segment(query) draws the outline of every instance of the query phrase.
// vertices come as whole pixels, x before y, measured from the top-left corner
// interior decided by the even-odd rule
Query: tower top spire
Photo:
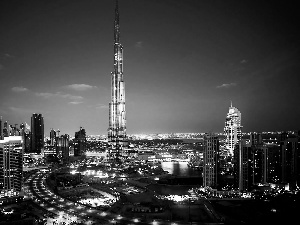
[[[117,43],[119,43],[120,35],[119,17],[118,2],[118,0],[116,0],[115,11],[115,15],[114,30],[114,41],[115,45]]]
[[[118,10],[118,0],[116,0],[116,7],[115,8],[117,12]]]
[[[231,106],[229,107],[232,107],[232,100],[229,102],[231,102]]]

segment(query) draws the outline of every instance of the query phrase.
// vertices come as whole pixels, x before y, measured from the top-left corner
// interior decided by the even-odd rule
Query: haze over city
[[[174,1],[120,0],[119,4],[120,12],[121,41],[124,47],[124,77],[126,92],[127,133],[180,132],[222,132],[230,101],[241,111],[243,131],[294,130],[298,129],[300,108],[298,101],[300,95],[298,89],[299,63],[299,15],[291,2],[274,3],[270,4],[259,1],[212,1],[178,0]],[[1,1],[0,6],[0,115],[12,124],[26,122],[30,124],[31,113],[42,113],[45,121],[45,135],[51,128],[60,129],[62,133],[73,134],[82,125],[89,134],[105,134],[108,127],[108,104],[110,100],[110,73],[113,69],[113,39],[114,1],[108,0],[74,1]]]

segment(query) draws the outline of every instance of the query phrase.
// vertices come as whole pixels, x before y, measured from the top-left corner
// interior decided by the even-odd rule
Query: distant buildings
[[[31,118],[31,152],[34,153],[41,154],[42,151],[44,147],[44,119],[42,116],[42,114],[38,114],[34,113]]]
[[[56,131],[52,128],[50,131],[50,137],[49,141],[47,138],[46,145],[44,147],[44,152],[43,150],[44,155],[56,155],[56,147],[57,137],[56,133],[59,133],[59,131],[60,130]]]
[[[3,136],[4,137],[8,137],[10,133],[9,128],[10,127],[8,123],[8,121],[5,121],[3,124],[3,134],[2,132]]]
[[[56,142],[56,131],[53,129],[51,129],[50,134],[50,144],[49,142],[50,146],[55,146]]]
[[[203,183],[204,187],[209,186],[213,188],[217,188],[218,182],[219,172],[219,140],[217,135],[213,134],[208,134],[204,136],[204,152],[203,156],[204,160],[203,173]]]
[[[225,143],[225,148],[232,157],[234,150],[235,146],[241,139],[242,134],[241,131],[241,115],[240,111],[236,108],[232,106],[232,103],[230,107],[229,106],[229,111],[227,114],[225,123],[224,132],[226,136]]]
[[[239,189],[239,191],[251,191],[259,185],[268,183],[280,185],[288,185],[290,190],[296,190],[300,182],[300,172],[299,135],[293,135],[281,134],[275,139],[278,139],[279,144],[268,144],[263,141],[262,134],[258,133],[252,133],[250,136],[250,141],[243,140],[236,146],[234,154],[234,179],[235,187]]]
[[[78,132],[75,132],[74,147],[74,156],[81,156],[86,150],[86,135],[85,128],[84,130],[81,126],[80,129]]]
[[[10,197],[18,197],[22,189],[23,163],[23,141],[22,136],[10,136],[8,137],[4,137],[4,139],[0,141],[0,206],[4,200]]]

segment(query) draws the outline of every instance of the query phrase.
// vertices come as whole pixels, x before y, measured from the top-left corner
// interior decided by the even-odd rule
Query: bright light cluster
[[[116,202],[116,198],[109,196],[104,196],[100,198],[88,198],[79,200],[77,201],[85,205],[89,205],[93,207],[102,206],[109,206],[115,203]]]
[[[189,199],[189,195],[172,195],[164,196],[162,195],[157,198],[173,201],[176,202],[180,202],[185,201]]]
[[[71,224],[77,222],[78,218],[76,216],[72,216],[65,214],[62,212],[60,212],[58,216],[57,214],[57,217],[53,218],[48,218],[46,222],[46,224],[64,224],[66,225]]]

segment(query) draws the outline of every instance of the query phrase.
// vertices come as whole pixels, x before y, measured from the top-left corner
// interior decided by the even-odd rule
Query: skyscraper
[[[38,153],[39,155],[42,151],[44,147],[44,120],[42,116],[42,114],[38,114],[34,113],[31,118],[31,152]]]
[[[217,188],[218,182],[218,177],[220,172],[219,169],[219,143],[218,136],[213,134],[206,134],[204,137],[204,156],[203,177],[203,183],[204,187],[209,186],[213,188]]]
[[[3,134],[2,121],[2,115],[0,118],[0,140],[3,140]]]
[[[235,146],[241,139],[242,134],[241,131],[241,114],[239,110],[235,107],[232,106],[232,102],[230,108],[229,106],[229,111],[227,114],[225,123],[224,132],[226,136],[225,143],[225,148],[232,157],[233,153]]]
[[[295,190],[299,184],[300,182],[300,155],[299,151],[300,147],[299,141],[299,137],[293,136],[295,137],[288,137],[284,140],[282,140],[280,144],[281,152],[281,167],[282,173],[281,177],[282,179],[282,183],[288,183],[289,185],[290,190]]]
[[[30,126],[25,122],[25,126],[23,130],[23,134],[24,146],[24,151],[25,153],[29,153],[31,150],[31,134],[30,130],[31,130]]]
[[[62,136],[56,138],[56,155],[57,155],[59,159],[61,159],[63,163],[68,163],[69,161],[69,135],[67,134],[63,135],[60,135]]]
[[[56,133],[54,129],[52,128],[50,131],[50,146],[53,146],[51,147],[55,146],[56,138]]]
[[[81,126],[80,129],[78,132],[75,132],[74,149],[74,156],[81,156],[86,150],[86,135],[85,128],[84,130]]]
[[[114,70],[111,74],[111,101],[109,104],[109,116],[108,139],[109,144],[108,153],[108,157],[110,160],[114,160],[118,161],[120,158],[124,147],[127,146],[126,125],[125,97],[125,85],[123,77],[123,47],[120,43],[120,31],[119,20],[118,1],[116,0],[115,14],[114,29]]]
[[[247,144],[246,140],[242,140],[235,146],[234,159],[234,181],[235,187],[239,189],[239,191],[251,191],[256,185],[260,184],[264,184],[267,182],[268,170],[268,147],[262,142],[262,138],[261,134],[251,133],[250,136],[250,142]]]
[[[8,121],[5,121],[3,125],[3,135],[4,137],[8,137],[9,135],[9,126]]]
[[[4,140],[0,140],[0,206],[4,200],[9,197],[18,197],[22,188],[23,164],[23,141],[22,136],[10,136],[8,137],[4,137]]]

